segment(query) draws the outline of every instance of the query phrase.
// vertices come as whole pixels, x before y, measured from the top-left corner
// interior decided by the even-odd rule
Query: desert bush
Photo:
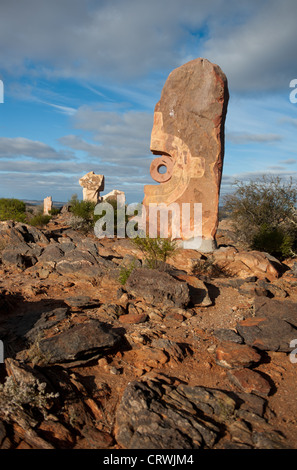
[[[235,191],[231,194],[224,197],[224,209],[233,222],[233,227],[239,241],[251,248],[267,252],[277,257],[282,258],[290,256],[294,256],[297,248],[297,213],[296,209],[297,197],[297,187],[293,180],[283,180],[279,176],[263,175],[262,177],[248,182],[235,181]]]
[[[224,277],[232,277],[232,274],[227,269],[222,267],[217,264],[212,256],[206,257],[200,259],[196,261],[192,268],[192,272],[194,276],[208,278],[210,279]]]
[[[138,237],[130,240],[134,245],[141,250],[144,255],[145,259],[145,264],[150,268],[154,269],[158,269],[162,264],[162,263],[166,263],[167,259],[176,251],[177,247],[176,242],[169,239],[157,237],[158,238],[151,238],[147,235],[145,238]]]
[[[94,216],[94,210],[96,205],[94,202],[88,201],[78,200],[77,196],[78,195],[74,194],[69,202],[70,206],[70,212],[74,215],[70,220],[70,225],[75,229],[86,233],[93,229],[96,220],[96,216]]]
[[[26,220],[26,204],[22,201],[17,199],[11,198],[1,198],[0,201],[0,220],[2,221],[9,220],[13,220],[19,222],[25,222]]]
[[[293,255],[294,243],[294,236],[291,234],[285,232],[282,228],[278,227],[273,228],[268,226],[267,224],[263,224],[260,228],[258,232],[254,237],[251,246],[254,250],[265,251],[271,254],[280,259],[284,259],[289,257]]]
[[[61,210],[61,208],[56,207],[52,207],[52,208],[49,212],[49,213],[51,216],[55,216],[59,214],[60,214]]]
[[[24,407],[29,409],[38,408],[46,418],[49,400],[59,397],[59,394],[49,393],[45,393],[46,383],[42,383],[35,379],[30,383],[17,383],[12,375],[5,379],[5,383],[0,385],[0,398],[1,412],[6,416],[14,415],[18,410],[22,411]]]
[[[37,214],[28,220],[28,224],[33,226],[36,227],[42,227],[48,224],[51,219],[51,215]]]
[[[94,212],[94,210],[96,205],[94,202],[88,201],[78,200],[76,195],[73,195],[71,200],[69,202],[71,206],[70,209],[74,216],[79,217],[87,221],[89,221],[93,220]]]
[[[127,266],[121,266],[120,271],[119,278],[119,282],[123,285],[125,285],[133,270],[134,270],[136,261],[134,260]]]

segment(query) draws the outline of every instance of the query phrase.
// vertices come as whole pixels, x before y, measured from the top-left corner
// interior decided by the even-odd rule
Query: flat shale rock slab
[[[45,357],[49,364],[75,361],[93,356],[99,353],[103,353],[118,346],[123,338],[117,333],[109,328],[104,324],[96,320],[91,320],[86,322],[74,325],[64,332],[42,340],[39,343],[39,348],[41,355]]]
[[[271,351],[289,352],[293,349],[290,346],[290,342],[297,337],[297,330],[288,323],[280,318],[274,317],[269,318],[254,317],[256,318],[251,318],[238,322],[236,327],[239,334],[243,337],[245,344],[252,346],[260,350]]]
[[[165,272],[146,268],[142,268],[140,269],[134,269],[126,282],[125,287],[128,293],[138,298],[142,298],[153,305],[161,304],[167,306],[172,306],[183,307],[188,305],[190,301],[189,287],[186,282],[182,282]]]
[[[254,304],[255,312],[255,316],[257,317],[276,318],[281,319],[286,321],[296,328],[297,328],[297,303],[288,300],[266,299],[255,298]]]

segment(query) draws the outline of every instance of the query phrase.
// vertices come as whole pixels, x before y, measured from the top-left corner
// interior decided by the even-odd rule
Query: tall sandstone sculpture
[[[83,201],[89,201],[97,203],[101,201],[100,192],[104,190],[104,175],[95,174],[93,171],[91,171],[79,179],[79,183],[83,188]]]
[[[45,215],[49,215],[49,214],[52,209],[52,198],[53,197],[49,196],[45,198],[44,201],[43,208],[44,206],[43,213]]]
[[[218,205],[224,154],[224,129],[229,95],[226,77],[218,65],[214,64],[203,58],[198,58],[185,64],[171,72],[163,88],[160,100],[155,107],[154,118],[150,147],[153,154],[157,156],[151,163],[150,171],[151,177],[160,185],[145,185],[144,190],[145,195],[143,203],[146,209],[146,215],[148,220],[150,212],[150,204],[163,204],[167,207],[174,202],[181,208],[181,203],[202,203],[202,242],[198,250],[208,252],[216,248],[215,237],[218,224]],[[194,225],[193,209],[190,220],[191,226],[181,232],[181,239],[185,241],[184,247],[192,247],[190,242]]]

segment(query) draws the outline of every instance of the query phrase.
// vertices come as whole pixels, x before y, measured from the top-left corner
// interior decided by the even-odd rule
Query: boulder
[[[127,292],[137,298],[141,298],[153,305],[172,306],[183,307],[188,305],[190,301],[189,289],[187,283],[177,280],[172,276],[167,273],[152,269],[144,268],[133,270],[128,279],[125,285]]]
[[[238,332],[243,337],[245,344],[255,347],[260,350],[271,351],[291,352],[290,342],[297,337],[297,329],[293,328],[288,322],[280,318],[273,317],[269,318],[261,317],[263,318],[257,317],[253,318],[248,318],[237,323],[236,327]]]
[[[249,393],[254,393],[257,395],[264,396],[264,397],[268,396],[271,390],[271,387],[268,381],[261,375],[257,372],[253,370],[247,369],[235,369],[237,370],[228,371],[227,374],[230,381],[243,391]]]
[[[230,368],[230,369],[237,368],[248,367],[260,361],[261,357],[256,351],[255,349],[247,345],[245,345],[227,341],[224,341],[217,347],[215,355],[217,364],[223,367]]]
[[[222,269],[228,272],[232,275],[245,278],[252,276],[256,276],[260,279],[268,279],[269,281],[273,281],[278,278],[284,271],[284,267],[281,262],[267,253],[256,251],[239,251],[233,247],[221,247],[212,254],[215,263]]]
[[[288,323],[297,328],[297,303],[290,300],[267,299],[255,298],[254,301],[254,305],[255,317],[276,318],[284,320]]]
[[[49,364],[58,363],[65,363],[73,361],[88,359],[99,354],[104,354],[105,352],[113,349],[121,343],[122,337],[113,330],[109,328],[105,324],[93,319],[82,323],[74,325],[67,330],[59,334],[40,340],[38,346],[41,354]]]

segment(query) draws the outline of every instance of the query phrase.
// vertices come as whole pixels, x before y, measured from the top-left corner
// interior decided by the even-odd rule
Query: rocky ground
[[[11,449],[287,449],[297,448],[296,363],[292,341],[297,338],[297,269],[293,259],[283,264],[267,254],[239,249],[232,239],[232,234],[223,223],[218,233],[219,249],[212,255],[206,255],[190,250],[178,250],[162,270],[151,270],[144,266],[142,255],[127,239],[98,240],[92,235],[85,236],[69,227],[66,216],[59,215],[44,229],[40,230],[20,223],[0,222],[0,338],[3,342],[5,362],[0,367],[0,449]],[[124,266],[130,266],[133,259],[135,267],[124,285],[120,281]]]

